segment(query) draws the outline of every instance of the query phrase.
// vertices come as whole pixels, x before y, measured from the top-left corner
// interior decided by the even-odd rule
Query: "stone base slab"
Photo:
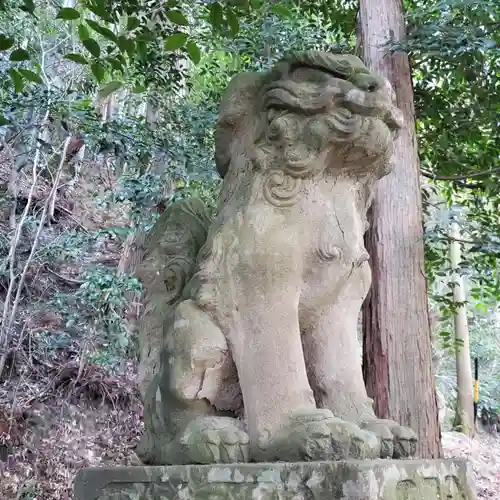
[[[462,460],[446,459],[442,460],[387,460],[285,463],[261,463],[217,465],[163,466],[150,467],[146,466],[83,469],[78,472],[75,483],[75,500],[272,500],[476,500],[475,490],[468,463]]]

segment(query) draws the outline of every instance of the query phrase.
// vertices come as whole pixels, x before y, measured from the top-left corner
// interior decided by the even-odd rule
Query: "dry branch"
[[[31,204],[38,206],[43,205],[52,188],[52,184],[45,179],[38,176],[37,183],[33,188],[31,196]],[[22,171],[17,173],[17,198],[21,200],[28,200],[32,185],[32,178]],[[7,186],[9,185],[12,174],[12,166],[10,160],[3,155],[0,155],[0,192],[7,191]],[[54,211],[60,211],[66,213],[71,213],[72,202],[68,197],[59,195],[54,204]]]
[[[23,215],[16,232],[9,256],[10,260],[10,276],[11,276],[6,299],[4,306],[4,313],[0,329],[0,377],[1,377],[6,361],[10,332],[13,325],[19,303],[21,298],[21,294],[26,277],[37,248],[41,232],[44,226],[47,215],[56,193],[58,184],[54,183],[45,201],[35,237],[29,254],[20,277],[17,283],[17,291],[11,308],[10,305],[10,299],[15,284],[14,273],[15,254],[24,221],[28,211],[30,203],[26,205]],[[56,176],[59,179],[64,165],[68,147],[72,136],[68,136],[65,141]],[[34,161],[33,166],[33,182],[30,191],[31,197],[37,181],[38,171],[38,161]],[[39,151],[38,147],[35,159],[39,158]],[[30,202],[32,198],[27,199]]]

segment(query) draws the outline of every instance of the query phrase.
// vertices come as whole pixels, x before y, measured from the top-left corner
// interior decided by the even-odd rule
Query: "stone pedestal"
[[[85,469],[78,472],[75,485],[76,500],[272,500],[476,500],[476,495],[468,464],[464,461],[447,459],[443,460],[388,460],[288,463],[262,463],[219,465],[164,466],[150,467],[145,466]]]

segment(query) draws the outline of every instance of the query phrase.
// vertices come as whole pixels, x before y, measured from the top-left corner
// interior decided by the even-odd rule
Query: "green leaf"
[[[100,62],[94,61],[90,66],[91,70],[97,81],[99,84],[104,79],[106,72],[104,67]]]
[[[43,80],[40,75],[30,70],[22,68],[17,69],[25,79],[34,83],[43,84]]]
[[[97,0],[97,1],[86,1],[86,7],[92,12],[100,18],[108,22],[113,22],[113,18],[110,12],[106,8],[105,2]]]
[[[146,91],[147,89],[148,88],[142,85],[137,85],[133,88],[133,92],[137,94],[140,94]]]
[[[86,22],[90,27],[92,29],[96,32],[100,34],[105,38],[116,43],[117,43],[117,37],[112,31],[96,22],[91,19],[86,18]]]
[[[164,44],[165,51],[174,51],[179,49],[183,47],[188,39],[188,35],[186,33],[182,33],[178,32],[180,33],[175,33],[167,37]]]
[[[74,62],[80,64],[84,65],[88,64],[88,62],[85,57],[80,54],[74,53],[69,53],[64,56],[64,59],[66,59]]]
[[[187,42],[186,46],[186,50],[190,59],[196,64],[200,63],[201,57],[201,52],[199,48],[195,42],[191,40]]]
[[[147,44],[142,40],[137,40],[137,52],[140,60],[144,61],[147,57]]]
[[[89,38],[90,36],[88,28],[83,24],[80,23],[77,28],[80,40],[82,40],[82,41]]]
[[[277,5],[276,3],[270,11],[279,16],[287,18],[292,18],[293,14],[287,7],[281,4],[277,3]]]
[[[170,10],[166,13],[167,17],[172,23],[183,26],[187,26],[189,24],[188,21],[182,12],[178,10]]]
[[[30,55],[25,49],[19,48],[14,50],[13,50],[10,55],[10,61],[15,62],[25,61],[30,59]]]
[[[101,50],[99,45],[94,39],[90,38],[82,40],[82,43],[84,46],[94,57],[99,58],[100,56]]]
[[[127,19],[127,28],[126,26],[127,31],[131,32],[132,31],[140,26],[140,22],[138,18],[134,16],[129,16]]]
[[[131,39],[127,39],[127,44],[126,51],[129,57],[129,58],[133,58],[135,54],[136,44],[135,46],[135,41]]]
[[[121,52],[125,52],[126,50],[127,39],[125,36],[121,35],[117,37],[117,45],[119,49]]]
[[[210,23],[214,28],[219,29],[223,24],[223,10],[221,6],[218,2],[215,2],[210,5],[210,14],[209,19]]]
[[[24,81],[22,76],[17,69],[14,68],[10,68],[9,71],[10,77],[12,82],[14,86],[14,89],[16,93],[21,93],[24,88]]]
[[[0,34],[0,51],[4,51],[9,49],[13,46],[14,42],[15,41],[10,38],[9,38],[2,34]]]
[[[130,56],[128,57],[133,57],[135,52],[135,41],[122,35],[120,35],[117,39],[117,44],[121,52],[126,52]]]
[[[120,55],[119,56],[106,58],[106,59],[110,64],[115,71],[120,71],[123,75],[124,71],[124,68],[125,62],[124,58]]]
[[[137,35],[136,40],[139,40],[143,41],[147,43],[156,41],[158,37],[158,33],[155,31],[150,30],[147,26],[143,26],[140,33]]]
[[[56,17],[56,19],[69,20],[76,20],[80,18],[80,14],[77,9],[71,8],[61,8],[58,13]]]
[[[236,36],[239,31],[240,27],[238,19],[232,10],[228,9],[227,8],[226,15],[227,19],[230,30],[233,37]]]
[[[104,99],[117,90],[122,87],[123,83],[124,82],[116,81],[111,81],[100,88],[98,93],[99,99]]]
[[[8,125],[10,122],[9,120],[2,115],[0,113],[0,126]]]

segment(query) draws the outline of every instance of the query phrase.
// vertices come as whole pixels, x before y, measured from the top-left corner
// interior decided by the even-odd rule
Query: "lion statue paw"
[[[149,465],[160,465],[175,464],[179,465],[200,464],[249,462],[249,437],[244,427],[244,423],[234,418],[207,416],[198,418],[190,422],[180,434],[172,439],[161,440],[158,436],[154,437],[150,436],[148,440],[143,439],[138,447],[138,453],[142,455],[140,460]],[[154,454],[149,451],[154,449]]]
[[[380,458],[389,458],[400,459],[415,456],[416,452],[416,447],[418,439],[416,434],[412,429],[400,425],[395,421],[383,419],[375,419],[360,423],[360,427],[376,435],[380,442]]]
[[[352,459],[365,459],[378,457],[380,453],[380,446],[376,435],[360,428],[356,425],[334,417],[330,410],[323,409],[310,409],[293,412],[288,423],[272,436],[267,433],[262,435],[258,445],[258,449],[253,450],[252,458],[259,461],[274,461],[279,460],[292,461],[308,461]]]
[[[229,417],[202,417],[189,423],[176,444],[180,449],[178,450],[186,463],[195,464],[226,463],[249,462],[249,438],[245,430],[243,422]]]

